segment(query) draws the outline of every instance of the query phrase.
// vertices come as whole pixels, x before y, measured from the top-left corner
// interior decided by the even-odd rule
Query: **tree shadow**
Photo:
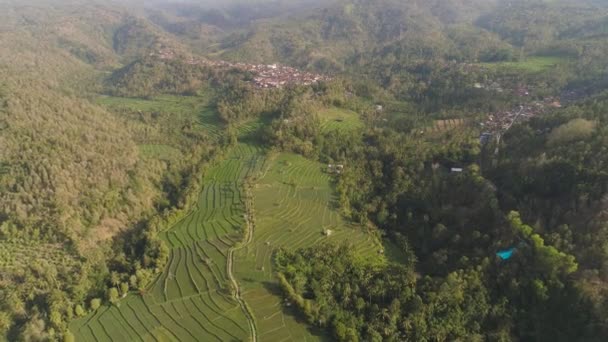
[[[282,306],[281,304],[282,313],[286,316],[293,318],[298,324],[304,325],[309,333],[317,338],[321,341],[326,342],[332,341],[332,340],[323,329],[312,325],[308,323],[305,316],[300,312],[297,309],[294,305],[288,306],[284,304],[284,298],[283,293],[278,283],[266,281],[261,283],[265,289],[274,296],[281,298]]]

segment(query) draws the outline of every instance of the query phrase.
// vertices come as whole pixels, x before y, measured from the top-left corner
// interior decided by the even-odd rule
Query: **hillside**
[[[1,14],[0,47],[1,102],[0,129],[0,228],[0,281],[2,285],[0,292],[0,331],[10,339],[41,340],[62,338],[67,330],[67,320],[74,316],[75,303],[81,303],[95,292],[103,292],[103,280],[109,273],[107,265],[117,254],[132,261],[159,251],[160,245],[154,245],[155,237],[149,236],[147,241],[135,243],[146,249],[130,250],[126,245],[116,248],[115,242],[148,229],[151,218],[164,209],[174,208],[183,198],[183,191],[191,182],[199,161],[209,157],[214,146],[194,146],[206,138],[198,132],[187,132],[183,128],[185,120],[192,121],[192,113],[180,118],[174,115],[171,123],[160,128],[158,123],[166,114],[157,115],[150,121],[143,121],[128,112],[116,113],[92,101],[97,90],[101,89],[100,76],[134,54],[146,54],[158,41],[149,25],[142,28],[153,33],[132,32],[128,13],[121,9],[84,4],[75,11],[61,5],[36,4],[31,6],[14,6]],[[178,162],[169,162],[148,157],[140,151],[140,144],[158,143],[164,140],[180,141],[183,145],[175,144],[187,156]],[[154,260],[148,257],[138,268],[154,267]],[[178,187],[181,191],[172,198],[172,187]],[[154,139],[147,140],[140,135],[144,131]],[[179,180],[171,180],[171,173],[179,174]]]
[[[454,52],[455,47],[447,30],[454,25],[470,25],[490,4],[485,1],[448,1],[415,1],[401,2],[385,0],[387,1],[359,1],[355,2],[339,1],[329,4],[323,9],[314,9],[297,16],[260,23],[247,32],[229,37],[224,41],[225,57],[270,61],[274,60],[328,71],[338,71],[362,60],[366,61],[388,48],[409,56],[394,56],[400,61],[414,58],[445,57]],[[414,50],[406,50],[408,46],[416,46]],[[490,45],[487,49],[495,48],[497,45]]]
[[[607,3],[603,1],[363,0],[155,1],[151,2],[0,0],[0,225],[0,341],[229,341],[482,341],[603,341],[608,334],[608,231],[606,224],[608,125]]]

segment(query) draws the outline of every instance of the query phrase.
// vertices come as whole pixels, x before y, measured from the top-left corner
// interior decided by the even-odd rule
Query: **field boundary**
[[[246,214],[244,216],[246,224],[246,230],[244,240],[236,246],[230,248],[228,252],[227,265],[227,274],[234,288],[233,296],[241,307],[247,319],[251,332],[251,342],[257,342],[258,334],[254,314],[241,295],[241,289],[233,273],[234,257],[234,252],[235,252],[246,247],[253,242],[253,235],[255,223],[253,217],[253,207],[251,189],[251,184],[247,178],[242,185],[245,197],[245,210]]]

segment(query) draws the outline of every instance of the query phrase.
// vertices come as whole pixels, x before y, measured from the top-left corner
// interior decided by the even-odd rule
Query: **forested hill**
[[[310,11],[302,11],[287,18],[277,18],[252,24],[250,29],[234,33],[225,38],[218,53],[225,58],[242,59],[264,62],[278,61],[298,66],[333,72],[347,70],[361,70],[379,62],[389,67],[410,65],[419,60],[455,60],[472,62],[483,61],[504,61],[523,58],[527,55],[560,53],[569,56],[583,56],[588,63],[595,62],[606,49],[605,40],[601,38],[605,31],[606,2],[592,1],[401,1],[383,0],[379,1],[334,1],[321,8],[311,7]]]
[[[164,220],[158,213],[170,214],[186,196],[186,189],[198,181],[201,163],[211,156],[214,146],[203,133],[183,127],[193,118],[160,112],[146,124],[132,118],[130,112],[119,115],[96,102],[105,72],[117,68],[122,63],[157,50],[160,45],[180,50],[180,43],[162,30],[121,6],[105,6],[80,2],[61,4],[40,1],[25,4],[15,2],[0,11],[0,256],[0,340],[48,341],[69,338],[67,322],[76,315],[83,315],[82,307],[74,312],[74,304],[104,293],[109,261],[119,254],[128,269],[137,265],[142,282],[157,267],[156,256],[162,249],[156,237],[143,233]],[[147,157],[144,146],[164,144],[172,144],[172,154],[182,158],[173,160]],[[168,124],[160,125],[168,116],[172,118]],[[142,259],[147,252],[146,262],[133,262]],[[137,248],[129,246],[130,241],[137,244]]]
[[[275,59],[281,61],[321,70],[334,71],[341,70],[360,59],[366,59],[385,49],[396,51],[405,58],[427,58],[435,56],[445,56],[458,53],[454,41],[448,36],[447,27],[454,25],[462,25],[469,26],[474,19],[490,6],[488,1],[384,1],[337,1],[328,3],[325,7],[308,11],[282,19],[257,24],[246,33],[232,35],[224,40],[224,57],[245,58],[262,61]],[[485,49],[500,48],[500,42],[489,34],[485,39],[489,42]],[[460,34],[471,37],[478,32],[459,29]]]

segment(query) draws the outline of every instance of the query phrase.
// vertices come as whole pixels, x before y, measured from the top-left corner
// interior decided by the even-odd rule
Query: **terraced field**
[[[171,249],[168,265],[143,295],[131,294],[114,306],[105,306],[85,318],[77,320],[70,327],[78,341],[251,341],[253,331],[258,341],[315,341],[327,339],[320,332],[312,331],[290,308],[283,305],[277,283],[272,270],[272,252],[279,247],[294,249],[310,246],[328,241],[348,241],[367,259],[384,260],[377,250],[382,249],[378,241],[360,227],[350,225],[343,220],[335,207],[330,175],[323,172],[323,165],[293,154],[279,154],[269,159],[261,149],[251,144],[238,144],[226,158],[210,168],[205,176],[203,189],[195,208],[179,222],[161,235]],[[359,123],[357,113],[338,111],[326,116],[324,129],[355,128]],[[212,136],[220,134],[221,128],[215,116],[206,111],[201,111],[201,124]],[[255,121],[239,126],[239,139],[246,141],[253,136],[262,123]],[[168,157],[170,147],[161,145],[142,146],[142,152],[158,158]],[[254,230],[250,244],[242,244],[246,226]],[[350,121],[342,120],[347,113]]]
[[[462,126],[466,123],[465,119],[459,118],[450,118],[452,119],[439,120],[435,120],[433,123],[432,127],[430,127],[430,131],[435,132],[447,132],[445,131],[453,130]]]
[[[277,283],[272,270],[272,254],[274,249],[281,247],[295,249],[331,241],[351,243],[363,258],[380,261],[384,258],[377,253],[382,248],[378,242],[360,227],[349,225],[341,217],[335,208],[336,204],[331,185],[331,176],[322,171],[322,165],[293,154],[280,154],[271,161],[262,177],[256,181],[252,189],[255,213],[254,242],[237,253],[236,264],[236,273],[241,282],[245,299],[254,312],[260,341],[313,341],[326,339],[319,332],[311,331],[282,303]]]
[[[143,296],[131,295],[121,301],[119,306],[105,307],[90,316],[75,322],[71,328],[79,341],[246,341],[251,334],[245,313],[234,297],[227,272],[227,253],[242,237],[245,224],[245,210],[242,184],[245,179],[259,173],[263,169],[265,158],[259,149],[246,145],[238,145],[225,159],[210,169],[205,178],[205,185],[197,205],[192,212],[162,235],[171,248],[169,265]]]
[[[162,95],[149,99],[126,98],[107,96],[100,97],[97,101],[100,104],[111,110],[120,112],[124,110],[149,113],[170,113],[171,115],[166,118],[166,121],[161,123],[163,125],[171,125],[176,121],[174,116],[188,117],[192,117],[197,120],[202,129],[206,131],[209,136],[216,138],[220,137],[222,125],[213,107],[209,102],[209,98],[205,96],[182,96]]]

